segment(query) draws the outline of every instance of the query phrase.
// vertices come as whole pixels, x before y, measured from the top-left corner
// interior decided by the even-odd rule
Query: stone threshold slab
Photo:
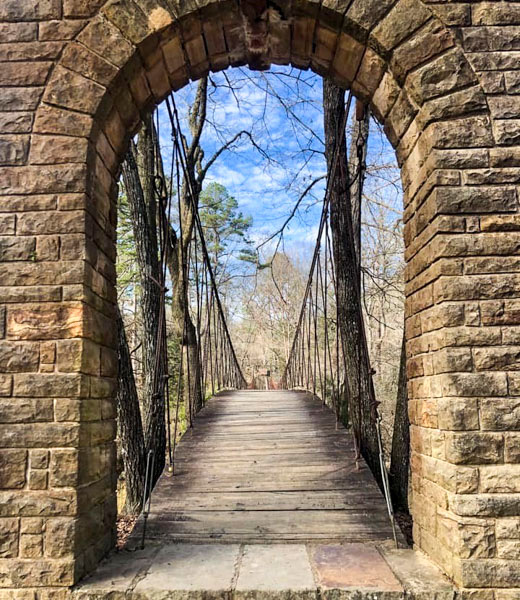
[[[420,600],[454,600],[455,589],[421,553],[408,549],[394,549],[388,544],[271,544],[267,545],[211,544],[181,544],[151,545],[142,550],[118,552],[107,558],[93,574],[73,590],[73,600],[180,600],[195,599],[206,600],[295,599],[308,600],[328,598],[332,600],[348,599],[357,600],[397,600],[413,598]]]

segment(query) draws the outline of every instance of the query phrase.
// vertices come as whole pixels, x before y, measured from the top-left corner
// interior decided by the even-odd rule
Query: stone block
[[[39,39],[43,41],[53,41],[72,40],[84,27],[87,21],[80,19],[62,19],[60,20],[54,20],[43,22],[39,24]]]
[[[74,574],[75,564],[73,560],[52,560],[35,559],[29,561],[25,559],[9,559],[2,562],[0,573],[0,586],[9,588],[22,588],[27,586],[27,582],[35,581],[35,573],[38,573],[38,583],[40,587],[65,586],[69,586],[73,585],[75,578]]]
[[[27,491],[22,494],[17,490],[13,491],[0,491],[0,517],[38,517],[74,515],[77,509],[76,491],[68,489],[54,490],[50,493],[47,491]]]
[[[31,470],[29,474],[29,489],[34,490],[42,490],[47,489],[48,483],[48,475],[47,471],[43,470]]]
[[[38,33],[38,28],[37,23],[23,22],[5,22],[0,24],[0,38],[5,42],[27,42],[36,40]]]
[[[10,133],[17,134],[24,133],[30,133],[32,128],[33,120],[33,112],[26,112],[20,111],[18,112],[0,112],[0,130],[4,133]]]
[[[50,398],[3,398],[1,403],[0,418],[0,423],[13,423],[46,422],[52,421],[54,416],[53,405],[53,400]]]
[[[57,366],[59,371],[64,372],[81,372],[86,374],[97,375],[100,371],[100,359],[101,349],[99,345],[89,340],[81,339],[73,340],[63,340],[57,343]]]
[[[88,114],[94,114],[100,102],[106,91],[106,88],[80,75],[62,67],[58,66],[54,71],[51,79],[46,88],[44,95],[44,100],[48,103]]]
[[[93,125],[93,121],[91,115],[77,113],[73,111],[58,107],[43,105],[37,110],[34,126],[33,133],[39,133],[76,136],[85,137],[89,135]]]
[[[503,462],[504,446],[504,442],[503,435],[498,434],[474,432],[457,433],[453,432],[446,432],[445,436],[446,444],[446,459],[455,464],[494,464]]]
[[[63,374],[15,374],[14,381],[13,395],[21,397],[33,396],[34,397],[88,397],[88,379],[80,374]]]
[[[15,215],[0,215],[0,235],[14,235],[15,231]]]
[[[481,428],[485,430],[496,431],[520,430],[520,401],[516,398],[482,398],[480,401],[480,420]]]
[[[7,558],[12,558],[18,556],[19,532],[19,521],[15,518],[2,518],[0,521],[0,558],[4,559]]]
[[[94,15],[103,4],[105,0],[64,0],[63,5],[63,16],[67,18],[88,17]]]
[[[29,136],[19,135],[0,135],[0,165],[24,165],[27,159],[29,146]]]
[[[36,21],[61,18],[61,4],[59,0],[39,0],[28,4],[22,3],[16,0],[4,0],[0,8],[0,21],[16,22],[21,21]]]
[[[49,464],[49,450],[42,450],[39,449],[35,450],[30,450],[30,465],[31,469],[47,469]]]
[[[384,52],[389,52],[401,42],[408,37],[431,17],[431,14],[427,8],[421,4],[417,4],[414,0],[399,0],[385,18],[379,23],[370,36]]]
[[[516,493],[520,492],[520,465],[515,465],[505,464],[503,465],[494,465],[493,467],[483,466],[480,467],[480,488],[483,493]]]
[[[439,428],[445,430],[456,430],[463,431],[479,429],[479,420],[478,401],[474,398],[440,398],[437,402],[437,420]]]
[[[30,158],[31,164],[51,164],[83,162],[87,162],[87,149],[88,143],[86,138],[77,138],[65,136],[41,135],[32,136]],[[66,227],[60,231],[67,232]]]
[[[520,433],[505,433],[505,454],[504,458],[506,463],[520,463]]]
[[[497,543],[497,556],[500,558],[507,559],[520,560],[520,540],[499,540]]]
[[[35,238],[30,237],[0,236],[0,260],[4,262],[15,261],[23,261],[34,260],[36,247],[36,242]]]
[[[131,43],[122,34],[120,30],[109,21],[99,16],[90,21],[88,25],[78,36],[78,41],[101,56],[105,58],[115,65],[121,67],[125,65],[133,54],[135,49]]]
[[[29,423],[19,424],[0,425],[0,447],[5,448],[28,448],[77,447],[79,440],[79,425],[72,423]]]
[[[55,558],[72,557],[74,552],[74,543],[76,531],[76,520],[70,517],[66,518],[51,518],[46,521],[45,536],[45,556]]]
[[[117,352],[111,349],[105,347],[101,347],[101,376],[113,378],[117,377],[118,371],[118,357]]]
[[[0,341],[0,370],[5,373],[37,372],[39,363],[39,346],[35,343]]]
[[[78,451],[70,449],[51,450],[50,473],[50,485],[52,488],[67,487],[73,487],[77,485],[78,479]]]
[[[27,464],[27,451],[24,449],[2,449],[0,452],[0,489],[18,489],[25,487]]]
[[[20,537],[20,556],[23,558],[40,558],[43,554],[43,542],[42,535],[22,534]]]
[[[0,86],[18,86],[22,87],[29,86],[43,86],[54,63],[48,61],[36,62],[23,62],[17,61],[3,63],[0,73]],[[20,105],[16,107],[20,111],[23,107]]]
[[[13,389],[13,375],[4,375],[0,374],[0,396],[10,396]]]
[[[29,518],[24,518],[20,519],[20,532],[27,534],[41,534],[44,529],[44,519],[35,517],[31,517]]]
[[[474,73],[469,63],[459,49],[455,49],[434,59],[425,65],[413,72],[409,77],[409,89],[415,100],[421,104],[426,101],[439,96],[447,95],[458,89],[468,86],[473,83],[477,83]]]
[[[512,540],[520,539],[520,516],[515,518],[497,519],[496,524],[496,534],[498,539],[514,539]]]

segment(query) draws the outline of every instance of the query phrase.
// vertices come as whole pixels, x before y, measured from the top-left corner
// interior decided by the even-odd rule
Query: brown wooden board
[[[200,543],[210,541],[251,543],[332,541],[341,542],[379,541],[393,538],[384,499],[363,459],[356,463],[352,435],[341,424],[337,424],[334,414],[308,393],[281,391],[238,391],[220,394],[208,402],[177,447],[174,474],[165,471],[154,489],[146,536],[157,541],[188,541]],[[133,541],[137,540],[142,530],[142,519],[133,534]]]

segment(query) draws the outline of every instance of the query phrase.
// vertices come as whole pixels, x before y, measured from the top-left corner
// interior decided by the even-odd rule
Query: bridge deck
[[[392,539],[392,533],[383,497],[366,464],[362,460],[358,471],[355,466],[352,435],[339,425],[337,429],[333,413],[307,393],[282,391],[239,391],[222,394],[212,399],[197,417],[194,428],[186,433],[177,448],[175,476],[165,472],[156,486],[152,499],[152,509],[148,522],[147,539],[159,542],[180,542],[205,543],[215,541],[232,543],[315,542],[366,542]],[[135,542],[143,525],[140,521],[132,537]]]

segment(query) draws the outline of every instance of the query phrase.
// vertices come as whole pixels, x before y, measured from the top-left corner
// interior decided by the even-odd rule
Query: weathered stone
[[[63,7],[63,13],[64,17],[89,17],[95,14],[99,8],[104,4],[104,0],[64,0]]]
[[[355,30],[360,30],[367,33],[383,18],[396,2],[396,0],[354,0],[350,5],[346,15],[346,25],[351,27]]]
[[[53,136],[35,135],[32,139],[30,157],[30,163],[35,164],[64,163],[85,162],[87,157],[87,140],[84,138],[77,138],[65,136]]]
[[[0,112],[0,131],[11,134],[30,133],[33,122],[33,113],[20,111],[21,112]]]
[[[53,234],[62,232],[75,233],[73,232],[83,233],[86,228],[86,214],[82,211],[50,211],[45,213],[37,212],[28,212],[23,214],[18,217],[17,226],[18,233],[22,235],[30,235]]]
[[[520,471],[520,465],[511,465],[505,464],[503,465],[495,465],[492,467],[482,466],[480,469],[480,486],[482,491],[486,493],[515,493],[520,492],[520,481],[519,477]]]
[[[0,519],[0,559],[11,558],[18,556],[19,534],[19,526],[18,519],[10,518]]]
[[[13,261],[25,261],[33,259],[35,255],[36,243],[35,238],[27,237],[16,237],[11,236],[7,237],[0,237],[0,260],[4,262]]]
[[[20,519],[20,532],[28,534],[42,534],[44,527],[44,518],[30,517]]]
[[[88,395],[88,382],[86,378],[79,374],[32,374],[15,374],[14,378],[13,395],[18,396],[25,397],[31,394],[35,397],[72,396],[80,397]]]
[[[30,465],[31,469],[47,469],[49,462],[49,452],[46,450],[32,450],[30,453]]]
[[[504,443],[503,436],[498,434],[470,432],[460,433],[455,433],[447,432],[445,437],[446,447],[446,459],[456,464],[474,464],[499,463],[503,461]]]
[[[81,372],[96,375],[100,373],[100,356],[101,348],[96,344],[88,340],[63,340],[58,343],[57,352],[57,362],[58,370],[64,372]]]
[[[86,24],[86,20],[76,19],[67,20],[64,19],[60,20],[54,20],[43,22],[39,24],[39,39],[43,41],[56,41],[73,39]]]
[[[401,80],[405,77],[408,72],[417,67],[438,54],[442,51],[446,50],[454,45],[453,36],[449,30],[436,20],[431,20],[428,24],[423,27],[407,40],[394,50],[391,61],[391,65]]]
[[[15,449],[2,449],[0,452],[0,488],[5,489],[10,489],[23,488],[26,480],[26,471],[27,451]]]
[[[47,471],[43,470],[32,470],[29,474],[29,489],[34,490],[42,490],[47,488],[48,482],[48,475]]]
[[[53,450],[51,454],[50,471],[50,484],[52,488],[65,487],[72,487],[76,485],[78,481],[78,451],[64,449],[62,450]]]
[[[480,400],[480,423],[482,429],[495,431],[520,430],[520,399],[516,398],[484,398]]]
[[[24,423],[18,424],[0,425],[0,430],[2,437],[0,440],[0,447],[5,448],[32,448],[75,447],[79,444],[80,429],[78,424],[72,423]],[[51,375],[34,375],[34,377],[54,377]]]
[[[75,519],[69,518],[52,518],[47,521],[45,535],[45,555],[48,557],[57,558],[72,557],[74,549],[73,545],[70,540],[74,540],[76,525]]]
[[[23,60],[55,60],[59,55],[64,45],[60,42],[45,42],[40,41],[36,42],[23,42],[0,45],[0,61],[5,62],[13,62]]]
[[[31,308],[8,308],[7,326],[8,338],[22,340],[50,340],[62,338],[73,338],[82,336],[84,329],[84,309],[80,306],[59,305],[35,305]]]
[[[61,5],[59,0],[39,0],[30,4],[22,3],[16,0],[4,0],[0,8],[0,21],[36,21],[57,18],[61,18]]]
[[[0,341],[0,370],[5,373],[14,372],[33,372],[37,371],[39,360],[39,348],[37,344],[31,343],[18,343],[14,342]]]
[[[28,136],[16,135],[2,135],[0,138],[0,165],[21,165],[25,163],[27,158],[29,144],[29,140]]]
[[[6,87],[0,89],[0,105],[3,111],[34,111],[38,105],[44,89],[40,87],[33,87],[29,88],[23,87]]]
[[[430,13],[426,7],[419,5],[412,0],[400,0],[374,30],[371,35],[381,49],[387,52],[391,50],[422,25],[431,17]]]
[[[61,300],[61,288],[58,286],[49,286],[43,287],[34,287],[30,286],[24,287],[4,287],[0,286],[0,295],[5,303],[35,302],[40,301],[42,302],[57,301]]]
[[[76,492],[72,490],[53,490],[52,493],[37,491],[27,491],[21,494],[16,491],[0,491],[0,517],[14,516],[19,517],[40,517],[55,516],[74,515],[77,509],[76,498]]]
[[[87,136],[91,130],[92,126],[92,118],[88,115],[75,113],[71,111],[57,107],[42,105],[36,114],[33,132],[38,133],[80,136]]]
[[[44,398],[10,398],[2,400],[0,415],[0,422],[5,423],[49,422],[53,420],[53,403],[52,399]],[[9,393],[5,395],[10,395],[11,389],[11,380],[9,380]]]
[[[54,72],[51,80],[47,86],[44,96],[44,101],[63,107],[90,114],[94,113],[106,91],[104,87],[80,75],[62,67],[58,67]]]
[[[36,40],[38,33],[38,28],[37,23],[20,22],[4,23],[0,23],[0,38],[5,42],[26,42]]]
[[[43,540],[41,535],[25,534],[20,535],[20,556],[23,558],[40,558],[43,554]]]
[[[505,454],[504,456],[505,462],[512,463],[520,463],[520,434],[512,432],[514,433],[506,433],[505,438]]]
[[[39,579],[40,585],[45,587],[52,586],[71,586],[74,582],[74,565],[73,561],[59,560],[48,560],[36,559],[29,561],[22,559],[9,559],[0,563],[0,584],[4,587],[27,587],[27,582],[33,581],[35,568],[39,574]]]
[[[4,176],[0,182],[0,192],[6,194],[17,195],[23,193],[37,193],[42,190],[46,190],[50,193],[75,192],[84,192],[86,185],[86,166],[82,164],[66,164],[68,165],[42,166],[6,167],[2,170]]]
[[[437,411],[438,427],[443,430],[475,430],[479,429],[479,418],[478,403],[477,399],[471,398],[443,398],[438,400],[437,405]]]
[[[45,83],[53,62],[18,62],[9,62],[3,63],[0,73],[0,86],[41,86]],[[16,109],[21,110],[20,105]]]
[[[53,235],[47,235],[43,236],[39,236],[36,240],[36,259],[42,262],[59,260],[60,250],[60,240],[59,236]]]

